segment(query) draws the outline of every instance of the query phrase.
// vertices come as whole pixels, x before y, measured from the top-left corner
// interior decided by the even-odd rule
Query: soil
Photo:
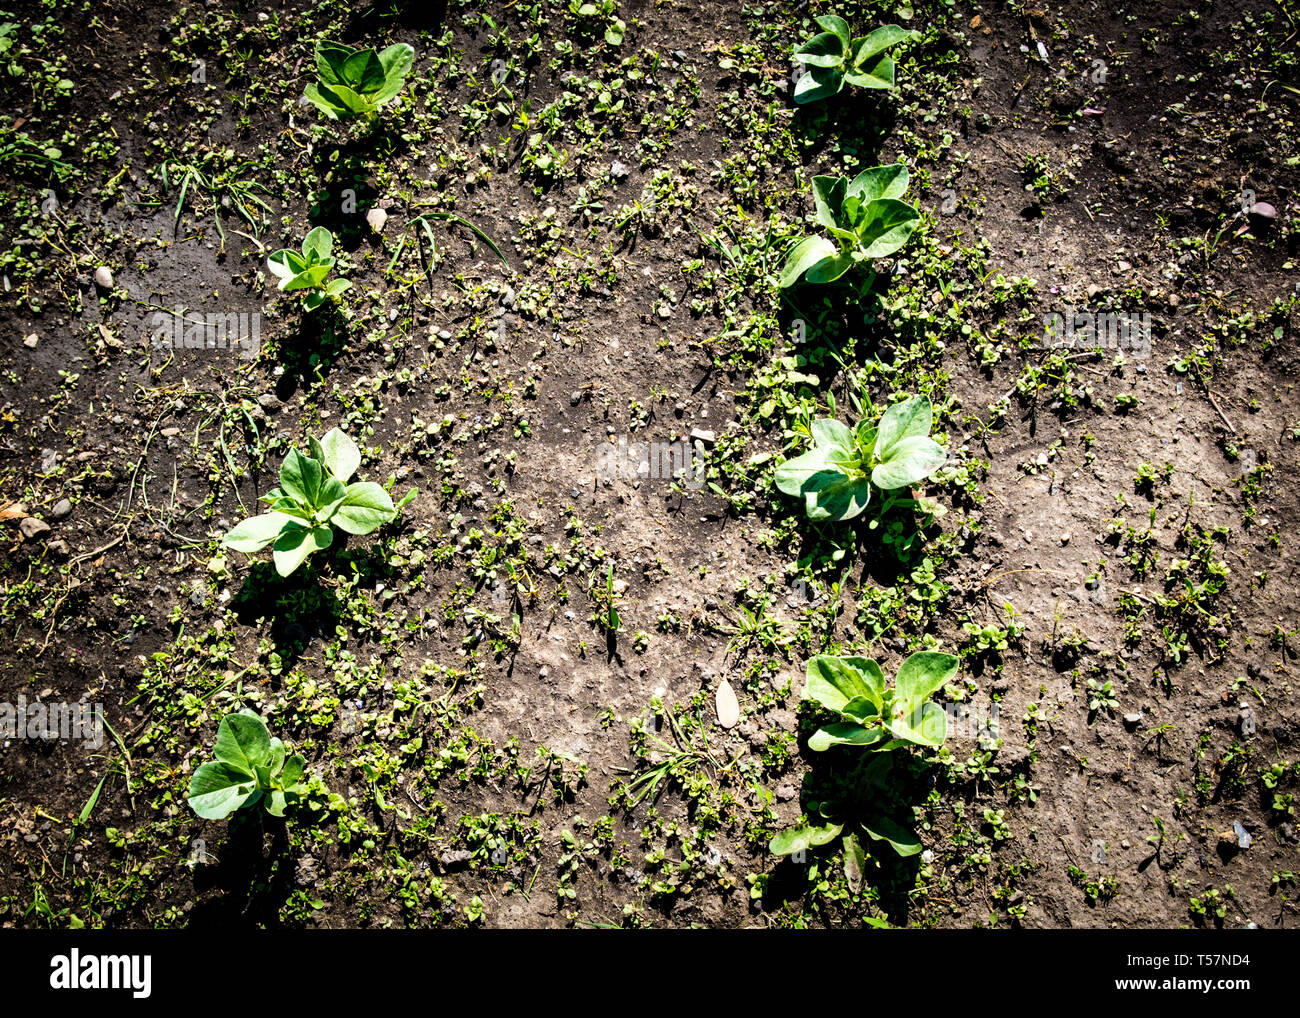
[[[1297,239],[1300,93],[1294,3],[847,4],[835,9],[859,32],[894,21],[921,33],[899,51],[896,90],[793,105],[789,53],[831,9],[815,4],[521,4],[8,4],[4,120],[59,152],[67,171],[0,151],[4,290],[0,300],[0,701],[102,705],[105,741],[6,738],[0,775],[0,923],[7,927],[400,926],[772,926],[1279,927],[1296,925],[1297,636]],[[847,873],[839,840],[792,859],[771,854],[769,840],[845,794],[872,796],[849,746],[819,755],[806,744],[820,717],[802,698],[807,659],[822,652],[874,657],[890,675],[912,650],[939,648],[963,658],[941,701],[997,727],[953,726],[941,751],[906,750],[888,795],[904,802],[926,851],[906,858],[869,841],[861,874]],[[816,526],[771,484],[772,466],[801,447],[810,415],[847,420],[917,392],[930,394],[950,464],[924,488],[946,514]],[[289,577],[218,542],[272,486],[285,453],[337,425],[365,448],[360,475],[419,495],[375,535],[342,538]],[[810,177],[904,160],[922,227],[865,285],[777,291],[780,252],[811,226]],[[185,800],[224,715],[251,708],[308,760],[312,789],[283,821],[256,810],[203,822]],[[371,128],[331,122],[301,100],[318,38],[416,50],[409,85]],[[313,313],[276,287],[265,258],[323,224],[334,233],[343,298]],[[257,354],[155,345],[158,311],[261,317]],[[1150,350],[1050,347],[1043,316],[1078,311],[1149,316]],[[706,481],[601,476],[603,447],[687,442],[702,460]],[[721,726],[715,696],[724,679],[739,698],[740,723]]]

